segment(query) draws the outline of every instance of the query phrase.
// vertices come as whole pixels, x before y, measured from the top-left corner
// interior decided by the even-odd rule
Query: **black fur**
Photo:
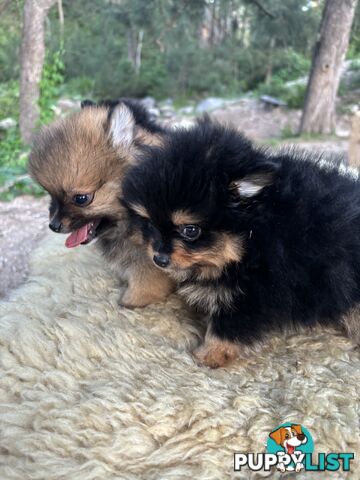
[[[128,98],[119,98],[121,99],[112,100],[108,99],[100,101],[96,103],[88,99],[83,100],[81,103],[81,108],[91,107],[96,106],[104,106],[109,109],[109,113],[108,118],[110,118],[115,107],[121,103],[125,104],[131,111],[134,117],[136,125],[140,126],[149,132],[154,134],[159,133],[164,133],[165,129],[157,123],[155,119],[139,100],[132,99]]]
[[[163,147],[151,148],[139,164],[129,170],[123,185],[124,198],[131,215],[134,228],[141,228],[146,240],[152,243],[154,250],[171,256],[174,248],[174,239],[181,240],[171,221],[171,212],[178,210],[189,210],[199,217],[202,234],[198,241],[183,244],[186,251],[196,253],[201,249],[212,248],[215,232],[223,232],[243,238],[244,254],[240,261],[227,264],[218,279],[199,279],[195,263],[187,272],[179,286],[180,290],[187,286],[226,288],[232,292],[232,301],[222,303],[216,311],[211,313],[211,332],[219,337],[238,342],[252,342],[274,328],[300,325],[329,324],[340,325],[342,316],[360,301],[360,181],[349,173],[340,174],[336,165],[324,166],[310,155],[306,158],[291,152],[272,155],[256,148],[237,132],[204,120],[190,130],[180,130],[168,136]],[[268,181],[258,193],[250,197],[243,196],[234,188],[234,183],[242,179],[252,179],[253,174]],[[130,207],[134,204],[144,206],[150,215],[150,222],[136,215]],[[172,273],[171,262],[168,268]]]

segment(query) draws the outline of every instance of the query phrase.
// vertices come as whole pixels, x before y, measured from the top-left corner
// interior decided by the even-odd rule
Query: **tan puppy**
[[[122,304],[129,307],[141,307],[164,299],[173,290],[173,284],[165,274],[155,267],[147,255],[141,239],[129,230],[126,211],[121,203],[121,181],[128,166],[134,162],[135,156],[145,145],[159,144],[166,131],[151,121],[146,111],[133,101],[125,100],[120,102],[101,106],[89,104],[79,112],[60,120],[42,129],[35,141],[29,162],[29,169],[32,176],[51,195],[49,227],[55,232],[69,234],[64,244],[69,248],[88,243],[97,237],[99,246],[116,274],[123,280],[127,281],[128,286],[121,300]]]

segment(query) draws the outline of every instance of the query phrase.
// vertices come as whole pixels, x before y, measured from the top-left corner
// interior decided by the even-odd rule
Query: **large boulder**
[[[223,107],[225,103],[224,99],[215,97],[209,97],[199,102],[196,107],[196,113],[200,114],[201,113],[207,112]]]

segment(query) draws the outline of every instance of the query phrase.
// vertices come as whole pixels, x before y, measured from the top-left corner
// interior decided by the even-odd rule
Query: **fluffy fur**
[[[302,423],[314,438],[316,459],[318,452],[355,452],[355,459],[350,472],[298,473],[296,480],[306,480],[310,478],[355,479],[360,468],[360,440],[358,411],[360,394],[360,353],[348,339],[329,329],[270,338],[266,350],[248,356],[246,362],[236,362],[229,368],[214,370],[197,367],[191,356],[191,350],[196,347],[203,332],[173,295],[165,304],[152,305],[141,310],[129,310],[117,307],[118,289],[116,280],[93,244],[77,249],[64,249],[61,236],[50,234],[47,243],[41,246],[32,260],[30,280],[11,295],[7,302],[0,302],[0,479],[5,480],[160,480],[259,479],[259,473],[246,470],[235,475],[233,469],[233,452],[264,452],[267,437],[282,422]],[[281,479],[280,474],[271,471],[266,478]]]
[[[151,150],[142,162],[130,169],[124,183],[124,197],[132,218],[133,227],[141,232],[148,245],[148,251],[155,264],[178,282],[180,292],[191,305],[209,314],[209,325],[204,344],[196,354],[200,362],[212,367],[223,365],[238,355],[246,345],[258,342],[268,331],[302,325],[313,326],[317,323],[344,326],[356,341],[360,341],[360,324],[343,319],[360,301],[360,185],[357,172],[291,153],[269,154],[256,148],[237,132],[213,123],[205,119],[192,129],[177,131],[159,147]],[[197,239],[188,237],[197,235],[200,226],[202,232]]]
[[[139,240],[129,234],[126,211],[120,203],[121,191],[121,180],[128,166],[134,161],[135,153],[144,146],[160,142],[165,131],[150,120],[145,110],[136,102],[129,100],[118,102],[105,102],[97,106],[88,101],[84,102],[82,110],[43,129],[35,141],[29,164],[31,175],[51,194],[50,215],[50,228],[61,233],[70,233],[66,246],[76,246],[81,243],[89,243],[93,238],[98,237],[98,244],[113,268],[114,272],[128,282],[129,287],[121,300],[123,304],[134,307],[148,304],[165,298],[172,289],[172,283],[166,275],[155,268],[145,255],[144,247]],[[86,198],[85,205],[78,205],[75,200],[79,195]]]

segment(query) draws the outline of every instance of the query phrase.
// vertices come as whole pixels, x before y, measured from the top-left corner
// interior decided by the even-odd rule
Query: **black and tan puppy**
[[[131,216],[133,229],[141,233],[148,246],[148,252],[155,265],[179,283],[179,291],[191,305],[208,314],[209,323],[205,341],[195,354],[199,362],[211,367],[222,366],[239,355],[245,345],[253,344],[275,329],[300,325],[331,324],[342,326],[358,341],[360,336],[360,323],[357,315],[350,315],[360,300],[360,186],[358,172],[310,158],[301,158],[293,153],[272,155],[257,149],[237,132],[204,120],[192,129],[175,131],[161,146],[152,148],[139,164],[130,168],[124,182],[123,195]]]
[[[139,307],[164,299],[172,289],[172,282],[164,272],[159,271],[147,257],[142,241],[129,233],[126,210],[121,204],[121,181],[126,170],[133,162],[136,153],[145,145],[157,144],[165,134],[164,130],[150,120],[145,110],[136,102],[129,100],[118,102],[106,102],[98,106],[87,101],[83,109],[42,129],[35,141],[30,157],[29,168],[31,174],[51,196],[49,227],[55,232],[68,234],[65,245],[70,248],[89,243],[97,236],[99,245],[117,275],[128,282],[128,287],[121,300],[122,304],[129,307]]]

